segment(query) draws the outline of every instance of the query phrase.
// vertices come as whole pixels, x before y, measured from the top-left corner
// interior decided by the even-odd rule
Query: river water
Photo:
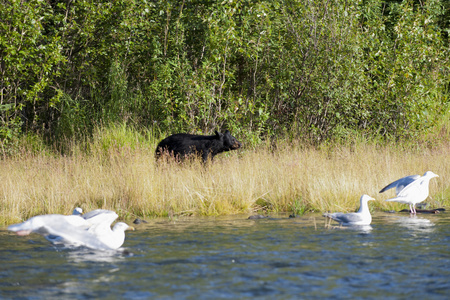
[[[412,217],[408,214],[375,213],[371,227],[353,228],[327,227],[324,218],[319,215],[307,215],[299,218],[291,219],[284,215],[258,220],[248,220],[246,216],[208,217],[201,218],[155,219],[146,224],[136,225],[136,230],[127,234],[123,252],[100,252],[87,249],[70,249],[53,246],[39,235],[20,237],[8,232],[4,228],[0,229],[0,299],[254,299],[322,299],[326,298],[353,299],[448,299],[450,294],[450,217],[448,213]]]

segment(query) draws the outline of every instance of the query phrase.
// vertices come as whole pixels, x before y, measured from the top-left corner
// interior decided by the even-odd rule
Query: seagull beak
[[[134,227],[130,226],[126,229],[126,231],[130,230],[133,231],[136,229]]]

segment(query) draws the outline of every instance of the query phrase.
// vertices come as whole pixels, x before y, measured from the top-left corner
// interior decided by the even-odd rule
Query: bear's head
[[[222,141],[223,145],[225,151],[235,150],[240,148],[242,145],[236,138],[232,136],[229,130],[227,130],[223,133],[220,133],[216,131],[216,136]]]

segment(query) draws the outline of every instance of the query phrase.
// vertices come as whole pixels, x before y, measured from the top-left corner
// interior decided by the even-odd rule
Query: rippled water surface
[[[238,216],[214,218],[184,218],[173,220],[149,220],[149,224],[137,225],[135,232],[128,232],[124,246],[126,252],[98,252],[86,249],[66,249],[53,246],[39,235],[20,237],[7,232],[4,228],[0,230],[0,299],[228,299],[260,298],[265,299],[319,299],[335,297],[339,299],[448,299],[450,292],[450,213],[412,217],[407,214],[376,213],[370,228],[325,228],[325,219],[318,215],[310,215],[290,220],[287,216],[257,220],[248,220],[246,216]]]

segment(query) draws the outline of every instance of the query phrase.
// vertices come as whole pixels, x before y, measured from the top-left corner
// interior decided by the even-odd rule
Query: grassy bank
[[[145,136],[118,126],[111,131],[99,131],[92,141],[81,146],[73,146],[70,155],[62,156],[43,151],[27,152],[0,161],[0,225],[18,222],[38,214],[56,213],[69,214],[75,206],[80,206],[86,211],[99,208],[116,210],[122,219],[138,217],[192,215],[212,215],[246,213],[259,210],[282,212],[294,210],[298,213],[312,211],[353,211],[359,206],[359,196],[365,193],[377,199],[369,204],[374,209],[385,210],[406,208],[406,205],[383,202],[395,193],[391,190],[381,195],[377,192],[387,184],[405,175],[418,174],[431,170],[440,176],[430,182],[430,197],[427,202],[434,207],[449,206],[450,150],[447,144],[432,149],[410,150],[399,149],[394,146],[381,146],[358,143],[351,146],[323,147],[319,149],[289,144],[278,145],[275,150],[270,146],[246,147],[240,151],[219,155],[214,162],[205,167],[199,162],[180,164],[168,162],[157,164],[154,158],[154,151],[157,141],[150,133]]]

